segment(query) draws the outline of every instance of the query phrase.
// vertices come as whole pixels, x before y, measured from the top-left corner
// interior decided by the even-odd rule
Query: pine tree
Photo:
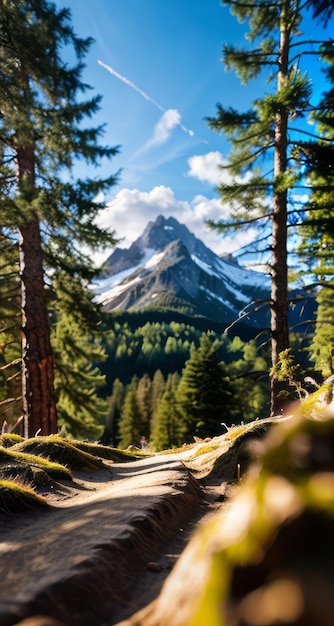
[[[234,357],[232,362],[228,367],[228,372],[234,383],[233,398],[233,417],[236,422],[241,414],[243,421],[250,421],[260,417],[264,417],[268,416],[270,409],[270,388],[268,371],[270,368],[270,356],[266,352],[264,348],[259,349],[254,339],[244,344],[237,336],[231,343],[230,350]]]
[[[167,379],[165,391],[160,401],[156,412],[150,440],[151,445],[155,451],[161,451],[169,449],[174,446],[178,447],[182,445],[186,431],[186,427],[179,412],[176,397],[176,391],[179,380],[179,376],[170,374]]]
[[[128,387],[124,402],[122,409],[119,425],[119,440],[118,448],[125,449],[132,445],[137,447],[141,447],[141,443],[142,433],[141,429],[142,419],[142,415],[140,406],[137,395],[137,389],[138,381],[135,376]]]
[[[242,114],[232,107],[218,106],[217,116],[208,120],[211,127],[228,135],[233,150],[227,168],[233,180],[219,185],[218,190],[224,202],[231,206],[231,220],[210,224],[222,231],[227,228],[271,223],[271,302],[271,338],[273,367],[278,361],[279,353],[289,348],[287,238],[289,225],[295,226],[296,208],[289,203],[289,192],[303,179],[303,172],[293,160],[295,146],[299,144],[300,134],[293,134],[293,120],[303,118],[310,109],[311,86],[307,76],[303,74],[300,66],[308,54],[319,54],[304,36],[300,39],[303,15],[309,3],[303,6],[294,0],[268,2],[268,0],[250,0],[245,3],[234,0],[225,0],[224,5],[228,6],[240,21],[247,21],[249,28],[247,36],[250,45],[244,49],[224,44],[223,59],[227,70],[234,68],[244,84],[267,71],[268,82],[277,81],[271,92],[252,102],[252,108]],[[272,412],[277,413],[283,408],[280,399],[281,384],[274,375],[271,382],[272,402]],[[317,2],[317,10],[323,10]]]
[[[153,375],[152,384],[151,412],[151,430],[154,425],[155,416],[158,409],[159,404],[166,388],[166,382],[163,374],[160,369],[157,369]]]
[[[59,271],[54,273],[52,285],[54,292],[54,296],[49,305],[49,310],[53,312],[54,318],[51,336],[56,368],[55,375],[55,387],[58,399],[57,404],[59,426],[69,434],[78,437],[78,430],[81,429],[81,436],[97,438],[101,435],[102,425],[105,421],[108,410],[108,402],[104,399],[106,392],[106,384],[105,375],[100,372],[100,365],[106,360],[107,356],[101,340],[101,326],[100,313],[94,302],[92,292],[80,279]]]
[[[186,426],[187,441],[191,441],[194,435],[202,437],[219,435],[222,431],[221,423],[231,424],[230,407],[233,403],[230,380],[227,376],[223,365],[218,358],[215,345],[207,333],[201,336],[199,348],[192,347],[190,358],[187,362],[183,371],[176,395],[179,411]]]
[[[23,365],[23,408],[28,424],[27,433],[33,435],[38,429],[44,434],[57,431],[56,397],[54,387],[54,359],[51,345],[45,275],[49,268],[61,269],[84,280],[90,280],[93,274],[92,260],[81,251],[88,246],[92,248],[115,242],[112,234],[98,228],[94,220],[101,206],[95,199],[99,191],[107,190],[116,180],[112,175],[107,180],[75,179],[73,167],[78,156],[89,165],[96,166],[101,158],[110,158],[117,149],[99,146],[102,127],[88,128],[83,123],[99,109],[100,97],[79,101],[78,96],[87,89],[81,78],[84,67],[83,59],[93,40],[77,38],[72,28],[69,9],[58,10],[55,4],[44,0],[0,0],[0,50],[1,72],[0,76],[1,180],[0,213],[3,226],[8,232],[16,232],[19,242],[22,301]],[[63,46],[72,46],[78,63],[72,67],[62,61],[61,55]],[[64,176],[71,169],[71,177]]]
[[[58,399],[57,403],[58,423],[65,435],[77,438],[88,438],[96,440],[101,436],[108,409],[108,402],[97,394],[105,385],[105,378],[96,365],[105,360],[106,356],[101,344],[98,330],[99,324],[99,315],[92,300],[93,295],[82,285],[81,281],[63,274],[54,278],[54,286],[58,296],[54,303],[56,320],[53,326],[52,339],[56,366],[55,377],[55,387]]]
[[[105,445],[110,445],[114,447],[117,447],[119,439],[118,435],[119,431],[119,424],[121,416],[122,407],[124,402],[125,389],[123,384],[118,377],[114,382],[112,388],[112,393],[108,400],[108,412],[107,414],[104,432],[101,438],[101,443]]]
[[[334,285],[332,280],[330,287],[325,286],[321,288],[317,296],[318,306],[315,333],[311,345],[311,356],[314,361],[316,369],[321,372],[325,379],[334,374],[334,307],[333,303],[334,297]]]
[[[137,392],[137,396],[139,404],[141,409],[142,421],[141,429],[142,435],[147,442],[150,437],[150,427],[152,412],[152,382],[148,374],[144,374],[140,379],[138,383]]]

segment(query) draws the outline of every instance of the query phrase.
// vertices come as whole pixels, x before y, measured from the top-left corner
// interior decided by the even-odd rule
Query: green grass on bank
[[[124,451],[93,443],[67,439],[58,435],[38,436],[28,439],[12,433],[5,433],[0,436],[0,513],[13,513],[22,511],[38,505],[47,505],[47,499],[37,491],[47,493],[49,489],[54,487],[55,482],[60,483],[70,481],[75,483],[72,471],[93,472],[101,470],[106,467],[104,460],[112,461],[118,463],[126,463],[143,457],[140,450]]]
[[[34,489],[25,484],[21,484],[15,480],[10,480],[0,479],[0,513],[7,514],[17,513],[38,507],[42,507],[47,508],[48,506],[46,499],[36,493]]]

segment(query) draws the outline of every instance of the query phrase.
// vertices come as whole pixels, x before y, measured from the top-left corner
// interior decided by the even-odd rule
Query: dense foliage
[[[269,410],[269,358],[268,345],[260,346],[256,340],[244,342],[238,337],[231,338],[226,334],[196,327],[196,320],[190,325],[180,321],[145,322],[144,314],[138,326],[127,313],[127,323],[116,321],[123,319],[123,313],[110,317],[107,350],[109,357],[99,367],[106,374],[107,384],[100,392],[108,395],[109,410],[102,442],[117,445],[140,445],[144,440],[156,449],[165,449],[167,441],[171,446],[193,440],[193,436],[205,437],[221,433],[226,428],[220,424],[238,423],[267,415]],[[131,425],[134,414],[139,424],[139,431],[134,432]],[[127,434],[124,438],[124,419],[127,424]],[[134,313],[133,318],[138,321],[138,315]],[[131,431],[134,437],[130,442]]]
[[[78,289],[81,296],[95,271],[88,250],[114,243],[113,234],[97,227],[95,219],[102,206],[96,199],[99,192],[106,190],[116,181],[114,175],[104,179],[90,175],[103,159],[110,159],[118,150],[99,144],[103,128],[86,126],[86,122],[99,108],[100,96],[84,100],[80,99],[89,87],[82,80],[84,58],[93,40],[78,38],[72,28],[69,9],[59,9],[47,0],[1,0],[0,5],[0,109],[0,183],[1,249],[12,252],[4,270],[13,284],[19,276],[21,295],[22,361],[23,369],[21,398],[26,434],[57,432],[58,427],[56,401],[58,393],[63,397],[64,390],[55,389],[55,363],[50,328],[51,301],[58,301],[66,296],[73,303],[69,307],[73,316],[87,295],[77,301]],[[7,315],[14,303],[7,286],[0,284],[0,289]],[[81,180],[75,173],[75,164],[79,158],[88,166],[87,175]],[[64,48],[72,49],[74,61],[73,67],[62,59]],[[80,393],[71,408],[71,417],[82,401]],[[85,318],[85,308],[81,308],[81,318]],[[72,401],[75,394],[75,387],[71,388]],[[0,332],[9,332],[6,324]]]
[[[334,136],[334,44],[331,42],[322,49],[323,55],[327,62],[326,75],[330,88],[323,94],[318,108],[313,114],[314,122],[321,136],[320,140],[316,141],[312,139],[299,146],[298,156],[306,170],[312,185],[312,190],[306,206],[304,222],[301,231],[301,244],[298,252],[307,265],[307,273],[312,272],[311,283],[318,287],[317,299],[318,303],[318,308],[315,332],[312,342],[311,351],[315,366],[326,378],[334,373],[334,222],[334,148],[333,144]]]
[[[216,117],[209,118],[209,125],[226,136],[232,148],[228,161],[224,167],[230,175],[223,178],[217,190],[229,208],[230,218],[210,225],[222,231],[231,228],[261,225],[261,239],[266,241],[271,253],[270,269],[272,281],[271,304],[271,336],[273,373],[279,358],[279,354],[289,348],[288,291],[288,234],[296,230],[296,224],[304,221],[304,193],[315,182],[305,177],[305,167],[301,165],[300,154],[310,154],[311,168],[319,169],[321,162],[329,176],[333,174],[328,164],[334,159],[332,142],[326,144],[320,125],[318,134],[311,134],[318,141],[309,152],[303,138],[311,135],[306,124],[319,115],[318,122],[329,123],[333,113],[332,91],[326,102],[315,102],[311,80],[307,73],[307,60],[310,55],[317,55],[321,66],[333,57],[333,41],[324,36],[319,26],[319,21],[327,24],[332,12],[325,3],[302,3],[291,0],[269,3],[265,0],[254,0],[244,3],[234,0],[225,0],[223,4],[242,22],[247,22],[247,44],[242,48],[225,43],[223,50],[223,61],[227,70],[234,69],[244,85],[252,79],[265,79],[270,88],[264,87],[260,97],[254,100],[248,110],[240,112],[229,105],[218,105]],[[282,410],[282,384],[272,375],[272,413]],[[312,7],[318,17],[319,42],[313,43],[314,24],[308,11]],[[324,203],[325,186],[321,184],[322,203],[326,211],[333,211],[333,204]],[[316,226],[319,221],[314,213],[310,219]],[[325,110],[331,111],[324,121]],[[312,31],[307,30],[311,22]]]

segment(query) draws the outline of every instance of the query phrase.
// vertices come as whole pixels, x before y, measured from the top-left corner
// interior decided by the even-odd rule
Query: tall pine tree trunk
[[[57,432],[57,425],[56,402],[54,387],[54,370],[44,280],[41,238],[40,228],[38,216],[32,212],[25,225],[19,228],[20,267],[22,302],[22,348],[23,362],[22,385],[23,405],[25,421],[25,436],[34,436],[38,430],[42,435],[46,435]],[[17,172],[19,189],[26,191],[34,186],[34,152],[32,147],[27,146],[17,149]]]
[[[289,348],[288,297],[287,241],[287,191],[282,184],[282,176],[286,171],[287,167],[288,115],[287,107],[282,103],[280,110],[276,113],[275,131],[274,183],[272,226],[271,299],[272,366],[276,366],[280,352]],[[288,81],[288,65],[290,41],[290,35],[287,24],[287,16],[289,5],[289,1],[283,3],[281,18],[278,87],[278,93],[285,87]],[[284,396],[280,397],[280,392],[284,390],[284,385],[273,374],[271,382],[271,414],[279,414],[285,406]]]

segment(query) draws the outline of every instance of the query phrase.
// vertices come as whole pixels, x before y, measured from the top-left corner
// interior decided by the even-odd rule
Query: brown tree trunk
[[[25,225],[19,229],[20,267],[22,302],[22,350],[23,362],[22,385],[23,405],[25,420],[25,436],[34,436],[38,430],[42,436],[57,432],[57,425],[56,402],[54,387],[54,370],[45,289],[40,228],[38,216],[32,212]],[[26,191],[34,176],[34,155],[32,147],[21,147],[17,153],[19,188]]]
[[[272,221],[272,251],[271,274],[272,279],[271,304],[272,365],[276,366],[280,353],[289,347],[288,298],[287,236],[287,189],[280,189],[281,176],[287,169],[288,110],[283,105],[276,115],[275,128],[274,184],[273,212]],[[281,20],[280,48],[278,86],[278,92],[285,86],[288,80],[288,65],[290,38],[290,34],[286,25],[286,13],[289,3],[288,1],[283,4]],[[284,391],[285,386],[273,374],[271,382],[271,414],[280,414],[286,403]]]

